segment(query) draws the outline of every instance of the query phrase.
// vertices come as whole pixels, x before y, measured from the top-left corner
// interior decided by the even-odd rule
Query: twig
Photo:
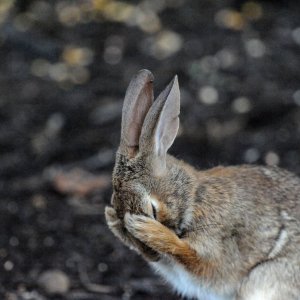
[[[82,284],[85,288],[87,291],[95,293],[110,293],[114,291],[114,288],[111,286],[104,285],[92,283],[89,278],[84,265],[82,262],[78,262],[78,266],[79,278]]]

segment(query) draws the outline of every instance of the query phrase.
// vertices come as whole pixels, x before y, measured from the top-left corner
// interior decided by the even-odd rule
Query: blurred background
[[[200,168],[242,163],[279,165],[300,175],[300,1],[160,0],[76,0],[72,1],[20,0],[0,0],[0,284],[1,299],[13,300],[18,299],[178,299],[148,267],[140,257],[123,246],[107,229],[103,216],[104,206],[110,202],[112,166],[119,140],[122,103],[126,88],[133,74],[144,67],[154,72],[156,95],[178,73],[181,89],[182,107],[180,132],[170,152]]]

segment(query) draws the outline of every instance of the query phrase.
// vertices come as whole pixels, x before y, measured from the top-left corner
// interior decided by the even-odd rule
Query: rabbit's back
[[[222,209],[222,222],[226,224],[226,220],[228,220],[228,225],[237,224],[242,224],[245,228],[240,228],[241,232],[245,232],[249,239],[253,238],[253,242],[262,245],[264,239],[266,244],[269,238],[277,238],[280,229],[284,228],[289,233],[289,240],[298,241],[300,234],[300,178],[294,174],[278,167],[272,167],[244,165],[231,167],[217,167],[207,171],[208,176],[205,176],[205,186],[209,188],[213,187],[212,191],[208,193],[207,209],[214,203]],[[213,212],[209,216],[214,216]],[[275,233],[270,235],[273,231]]]
[[[209,180],[221,180],[220,185],[225,186],[225,189],[229,188],[232,189],[239,201],[252,205],[254,204],[259,207],[274,209],[276,207],[290,214],[294,218],[300,220],[300,177],[286,170],[274,166],[270,166],[240,165],[242,166],[222,167],[216,167],[205,172],[208,176]]]

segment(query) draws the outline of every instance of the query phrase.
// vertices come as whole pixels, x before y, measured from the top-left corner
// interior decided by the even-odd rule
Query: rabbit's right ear
[[[145,117],[153,102],[153,76],[151,72],[147,70],[143,69],[138,72],[131,81],[127,89],[125,97],[122,111],[122,115],[121,138],[119,151],[130,158],[134,157],[136,155],[139,145],[139,140],[141,131]]]
[[[172,80],[169,84],[161,93],[150,109],[146,117],[142,130],[140,141],[140,151],[144,153],[151,158],[154,173],[159,176],[163,174],[166,168],[166,153],[173,143],[178,131],[179,125],[180,103],[180,94],[177,76]]]

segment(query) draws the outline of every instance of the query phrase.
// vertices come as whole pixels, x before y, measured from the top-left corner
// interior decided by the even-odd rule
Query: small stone
[[[38,282],[39,286],[47,292],[45,293],[52,294],[64,294],[69,290],[70,286],[70,281],[67,275],[63,272],[62,271],[53,269],[54,270],[49,270],[42,272],[38,280]]]
[[[250,111],[252,106],[250,100],[248,98],[244,97],[240,97],[238,98],[237,98],[233,101],[232,106],[233,111],[234,111],[241,114],[246,113]]]
[[[112,45],[107,47],[106,47],[104,51],[103,58],[106,63],[113,65],[117,64],[121,61],[122,57],[122,51],[119,47]]]
[[[295,42],[299,45],[300,45],[300,27],[296,28],[292,31],[292,37]]]
[[[219,51],[216,56],[219,62],[220,66],[220,67],[225,69],[231,67],[235,65],[237,61],[237,57],[236,56],[230,49],[223,49]]]
[[[12,262],[8,260],[8,261],[5,262],[3,266],[6,271],[11,271],[14,267],[14,266],[13,262]]]
[[[252,20],[259,20],[263,15],[263,10],[262,6],[258,3],[254,1],[251,1],[244,3],[242,7],[242,13],[247,19]]]
[[[106,19],[117,22],[124,22],[129,23],[134,25],[135,23],[135,18],[136,8],[134,5],[127,3],[119,1],[99,1],[105,3],[102,7],[98,4],[99,10],[102,13]]]
[[[230,9],[223,9],[219,11],[218,11],[215,16],[215,21],[218,26],[228,28],[235,30],[242,30],[245,26],[245,21],[242,14],[240,12]]]
[[[256,162],[259,158],[260,157],[260,153],[259,153],[258,149],[254,148],[250,148],[246,150],[244,154],[244,160],[248,163],[252,163]]]
[[[165,59],[171,56],[176,53],[182,48],[183,44],[183,40],[181,36],[177,33],[173,31],[167,30],[163,30],[165,31],[160,31],[155,37],[150,39],[149,42],[150,42],[148,46],[147,47],[149,46],[148,50],[149,54],[153,56],[158,59]]]
[[[266,48],[264,44],[261,40],[257,39],[251,39],[247,41],[246,42],[245,47],[247,52],[249,56],[256,58],[262,57],[265,53],[266,52]]]
[[[198,93],[199,100],[204,104],[207,105],[212,105],[216,103],[217,103],[218,99],[218,92],[214,87],[210,86],[205,86],[201,88]]]
[[[59,62],[54,64],[49,67],[49,74],[50,78],[58,82],[60,82],[66,80],[67,80],[68,76],[68,69],[66,64],[64,63]]]
[[[159,18],[157,14],[151,10],[147,9],[146,10],[142,10],[136,7],[136,11],[135,15],[136,15],[135,21],[137,25],[138,26],[144,31],[148,33],[154,33],[160,31],[162,27],[162,25]]]
[[[57,11],[59,21],[64,25],[69,26],[74,26],[79,22],[80,22],[82,15],[79,7],[75,5],[70,5],[66,2],[64,1],[60,1],[56,6],[56,13]]]
[[[293,97],[295,104],[298,104],[296,105],[300,106],[300,90],[298,90],[294,92]]]
[[[265,161],[267,165],[278,165],[280,161],[279,155],[272,151],[271,151],[269,152],[265,155]]]
[[[208,73],[210,73],[217,70],[219,66],[219,62],[217,58],[217,57],[212,56],[208,55],[209,56],[204,56],[199,62],[199,66],[202,71]]]
[[[67,46],[63,51],[62,57],[64,61],[65,62],[69,65],[82,66],[86,66],[92,63],[94,54],[92,50],[86,47],[81,47],[83,48],[71,46]]]
[[[17,247],[19,245],[19,241],[17,237],[13,236],[12,236],[9,241],[9,244],[13,247]]]

